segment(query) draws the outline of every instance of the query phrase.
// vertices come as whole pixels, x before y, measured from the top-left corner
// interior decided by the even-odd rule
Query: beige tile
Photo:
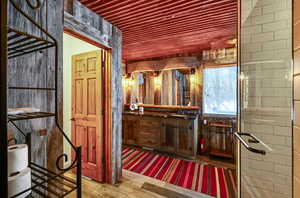
[[[300,153],[300,128],[295,126],[294,125],[293,134],[294,134],[293,139],[294,151]]]
[[[296,74],[300,73],[300,49],[298,50],[294,53],[294,74]]]
[[[295,25],[294,26],[294,48],[296,48],[300,47],[300,22]]]
[[[294,176],[294,198],[300,197],[300,179],[299,178],[295,178]]]
[[[300,1],[298,0],[294,0],[294,20],[295,24],[299,19],[300,21]],[[300,195],[299,196],[300,198]]]
[[[300,100],[300,74],[298,77],[297,75],[294,79],[294,99],[296,100]]]
[[[294,177],[296,177],[300,179],[300,153],[296,152],[294,152]]]
[[[295,101],[295,108],[294,106],[295,110],[295,118],[294,123],[296,126],[300,126],[300,101]]]

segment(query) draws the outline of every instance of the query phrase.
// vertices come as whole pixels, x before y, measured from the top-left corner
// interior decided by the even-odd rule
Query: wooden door
[[[160,147],[161,132],[162,126],[161,120],[159,118],[155,118],[148,116],[144,116],[142,120],[141,118],[139,121],[139,132],[135,135],[137,135],[137,144],[140,146],[144,146],[152,148],[156,148],[155,149]]]
[[[75,145],[82,146],[82,173],[83,175],[98,181],[103,181],[103,166],[102,162],[103,150],[103,130],[102,99],[101,94],[102,86],[101,67],[102,69],[101,50],[95,51],[72,56],[72,140]]]
[[[177,130],[177,119],[172,118],[168,118],[163,120],[163,126],[161,138],[161,149],[162,151],[171,152],[176,152]]]
[[[194,154],[194,139],[195,139],[194,135],[194,131],[193,120],[185,119],[179,119],[177,120],[178,128],[178,134],[177,139],[178,137],[177,143],[178,143],[177,147],[177,151],[179,154],[191,156]]]
[[[136,117],[138,116],[134,116],[126,115],[127,116],[123,116],[123,140],[124,144],[129,145],[136,145],[137,137],[139,129],[139,123],[137,118]]]

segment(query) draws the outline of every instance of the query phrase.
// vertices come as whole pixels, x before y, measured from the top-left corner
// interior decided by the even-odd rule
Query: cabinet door
[[[139,127],[138,120],[133,116],[124,116],[123,123],[123,140],[125,144],[132,145],[136,145],[137,136],[137,132]]]
[[[161,150],[163,151],[172,152],[176,152],[176,148],[177,124],[177,119],[168,118],[163,120],[162,134],[161,137]]]
[[[144,146],[154,148],[159,148],[161,143],[160,139],[161,137],[161,127],[162,127],[160,118],[155,118],[143,116],[145,117],[139,121],[140,123],[140,129],[138,135],[137,141],[139,146]]]
[[[194,154],[194,143],[195,139],[194,134],[194,129],[193,120],[178,119],[177,124],[178,122],[178,126],[177,145],[177,153],[179,154],[188,155],[190,156]]]

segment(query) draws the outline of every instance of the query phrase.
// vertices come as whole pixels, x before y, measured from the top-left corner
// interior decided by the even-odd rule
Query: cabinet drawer
[[[138,140],[138,144],[141,146],[158,147],[160,144],[160,133],[144,132],[140,132],[139,135]]]
[[[157,119],[151,118],[145,118],[144,120],[140,120],[140,124],[141,128],[160,128],[161,126],[161,121]]]
[[[128,115],[124,116],[123,117],[123,121],[137,121],[138,120],[136,116]]]

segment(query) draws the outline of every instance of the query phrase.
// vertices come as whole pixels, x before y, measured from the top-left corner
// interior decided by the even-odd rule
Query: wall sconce
[[[126,88],[132,86],[133,86],[134,82],[131,76],[131,74],[125,74],[127,75],[123,76],[122,81],[122,86]]]
[[[155,88],[159,88],[161,85],[161,79],[159,75],[160,72],[159,71],[155,71],[154,74],[154,82]]]
[[[161,85],[161,78],[159,76],[155,76],[157,77],[154,77],[154,81],[155,87],[160,87]]]
[[[192,68],[190,74],[190,83],[193,85],[195,85],[196,81],[195,72],[195,68]]]
[[[196,81],[195,76],[195,74],[191,74],[190,77],[190,82],[193,86],[194,85]]]

